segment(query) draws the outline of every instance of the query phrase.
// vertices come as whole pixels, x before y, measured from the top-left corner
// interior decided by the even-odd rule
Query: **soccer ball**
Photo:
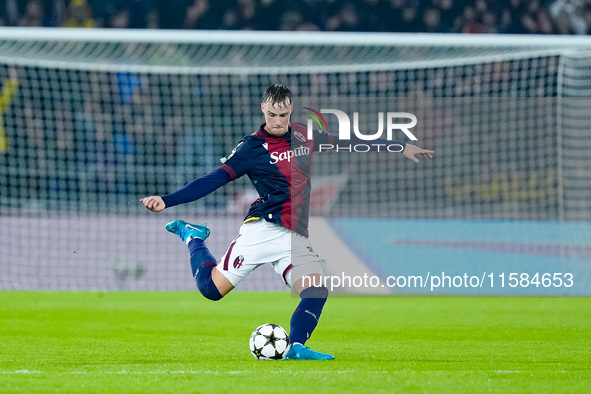
[[[256,359],[261,360],[282,360],[289,349],[289,337],[286,331],[281,326],[274,324],[263,324],[255,329],[250,337],[249,344],[251,352]]]

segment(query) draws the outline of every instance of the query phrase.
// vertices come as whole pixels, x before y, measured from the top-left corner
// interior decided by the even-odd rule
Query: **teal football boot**
[[[336,358],[331,355],[318,352],[312,350],[307,347],[305,347],[301,344],[297,343],[292,345],[285,357],[285,360],[332,360]]]
[[[167,223],[165,228],[170,232],[177,234],[185,243],[189,237],[197,238],[201,239],[205,241],[210,234],[210,229],[204,225],[199,224],[195,225],[188,223],[182,220],[174,220]]]

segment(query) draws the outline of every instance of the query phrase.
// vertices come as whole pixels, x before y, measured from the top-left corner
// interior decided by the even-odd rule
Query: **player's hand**
[[[165,209],[166,206],[163,200],[160,196],[148,196],[150,197],[145,197],[140,200],[144,205],[147,209],[153,212],[159,212]]]
[[[434,151],[421,148],[411,144],[406,144],[406,146],[403,152],[403,155],[414,162],[418,164],[419,160],[415,155],[421,155],[423,158],[428,159],[432,159],[432,155]]]

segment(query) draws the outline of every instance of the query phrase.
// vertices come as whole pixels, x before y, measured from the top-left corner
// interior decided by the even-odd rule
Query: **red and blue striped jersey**
[[[280,137],[273,136],[264,130],[264,125],[256,132],[246,137],[241,141],[221,168],[227,172],[231,180],[247,175],[260,196],[251,206],[244,221],[260,218],[283,226],[307,237],[311,186],[311,165],[312,153],[318,148],[319,144],[336,144],[336,137],[326,133],[321,133],[315,130],[312,141],[306,138],[307,130],[303,125],[291,123],[287,133]]]
[[[245,175],[249,177],[260,197],[252,203],[244,221],[263,219],[283,226],[304,236],[308,236],[308,225],[311,189],[311,164],[312,154],[323,144],[338,146],[348,141],[339,141],[337,136],[315,130],[311,140],[307,138],[307,128],[300,124],[290,123],[288,132],[281,137],[273,136],[264,130],[264,124],[254,133],[242,139],[222,166],[208,174],[196,179],[177,191],[162,197],[167,208],[196,200],[205,196],[231,181]],[[375,142],[397,144],[404,148],[405,144],[399,141],[375,140]],[[351,142],[360,143],[367,142],[351,136]]]

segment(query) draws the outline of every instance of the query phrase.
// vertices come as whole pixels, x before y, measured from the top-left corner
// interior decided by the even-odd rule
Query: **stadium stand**
[[[0,26],[141,28],[186,29],[340,31],[394,32],[534,34],[588,34],[591,26],[591,0],[503,0],[499,1],[489,0],[463,1],[441,0],[420,1],[416,0],[350,0],[346,1],[324,0],[165,0],[2,0],[0,4]]]

